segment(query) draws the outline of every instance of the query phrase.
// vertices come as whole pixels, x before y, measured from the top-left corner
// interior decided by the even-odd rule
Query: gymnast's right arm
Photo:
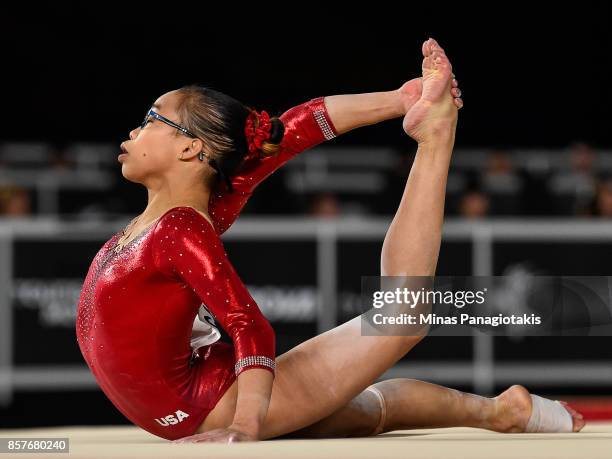
[[[162,272],[191,288],[233,340],[235,351],[235,373],[238,377],[238,397],[233,427],[256,438],[260,427],[267,414],[275,371],[275,336],[273,328],[263,315],[226,256],[223,244],[208,221],[192,208],[179,208],[164,215],[155,228],[153,246],[155,263]],[[194,318],[200,302],[194,302]]]

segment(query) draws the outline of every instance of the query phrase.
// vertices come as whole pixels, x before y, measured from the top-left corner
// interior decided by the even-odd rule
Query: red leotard
[[[244,162],[233,179],[234,194],[218,189],[209,201],[209,212],[215,228],[195,209],[185,206],[171,208],[121,249],[116,248],[121,231],[107,241],[93,259],[85,279],[79,300],[76,326],[77,340],[84,358],[101,388],[117,409],[135,424],[155,435],[171,440],[192,435],[240,373],[251,368],[264,368],[274,373],[275,333],[228,260],[219,236],[232,224],[258,183],[298,153],[337,135],[321,97],[292,108],[280,116],[286,127],[280,154]],[[193,361],[190,340],[194,319],[202,302],[232,338],[233,345],[218,341],[198,349],[201,359]]]

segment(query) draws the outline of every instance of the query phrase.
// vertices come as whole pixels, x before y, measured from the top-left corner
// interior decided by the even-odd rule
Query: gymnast
[[[581,415],[564,402],[548,400],[529,393],[525,387],[515,384],[495,397],[488,398],[418,380],[400,378],[374,383],[424,336],[363,336],[358,316],[275,357],[275,333],[228,260],[220,235],[230,227],[258,184],[291,158],[314,146],[356,128],[403,116],[403,130],[419,145],[399,206],[386,234],[381,253],[381,276],[434,276],[440,247],[446,184],[458,113],[464,104],[449,59],[436,40],[429,39],[422,44],[422,75],[391,91],[321,97],[303,103],[274,118],[220,92],[194,84],[160,95],[141,123],[121,145],[120,161],[124,178],[147,187],[149,200],[144,211],[105,243],[92,260],[80,294],[76,326],[77,340],[84,359],[103,392],[126,418],[152,434],[177,442],[239,442],[285,437],[317,438],[371,436],[398,429],[469,426],[500,432],[577,432],[585,425]],[[233,344],[220,341],[217,327],[223,327]]]

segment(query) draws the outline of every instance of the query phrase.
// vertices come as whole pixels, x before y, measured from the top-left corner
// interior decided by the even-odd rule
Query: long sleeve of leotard
[[[225,185],[221,184],[211,193],[208,210],[218,235],[224,233],[236,219],[257,185],[286,162],[300,153],[338,135],[337,131],[328,113],[323,97],[318,97],[287,110],[280,117],[285,127],[285,131],[278,155],[257,158],[253,158],[242,163],[232,179],[233,193],[227,191]]]
[[[194,209],[189,207],[180,207],[165,213],[155,227],[153,246],[155,265],[164,273],[191,288],[233,340],[236,360],[235,369],[236,375],[249,368],[265,368],[274,373],[275,365],[275,334],[270,324],[264,316],[228,259],[222,242],[210,223]],[[196,304],[194,311],[195,315],[200,304]]]

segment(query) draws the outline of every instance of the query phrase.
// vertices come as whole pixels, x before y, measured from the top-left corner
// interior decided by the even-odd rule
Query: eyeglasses
[[[145,127],[150,116],[184,133],[184,134],[197,139],[197,136],[184,127],[177,124],[157,113],[151,109],[146,115],[140,127],[142,129]]]
[[[140,127],[142,130],[146,125],[150,116],[161,121],[166,124],[182,132],[186,135],[193,138],[199,138],[197,136],[184,127],[179,125],[157,113],[153,110],[151,108],[146,115]],[[199,154],[199,159],[203,162],[204,157],[208,157],[203,150]],[[213,162],[212,166],[217,168],[214,164],[217,164]],[[230,188],[231,190],[231,183]]]

